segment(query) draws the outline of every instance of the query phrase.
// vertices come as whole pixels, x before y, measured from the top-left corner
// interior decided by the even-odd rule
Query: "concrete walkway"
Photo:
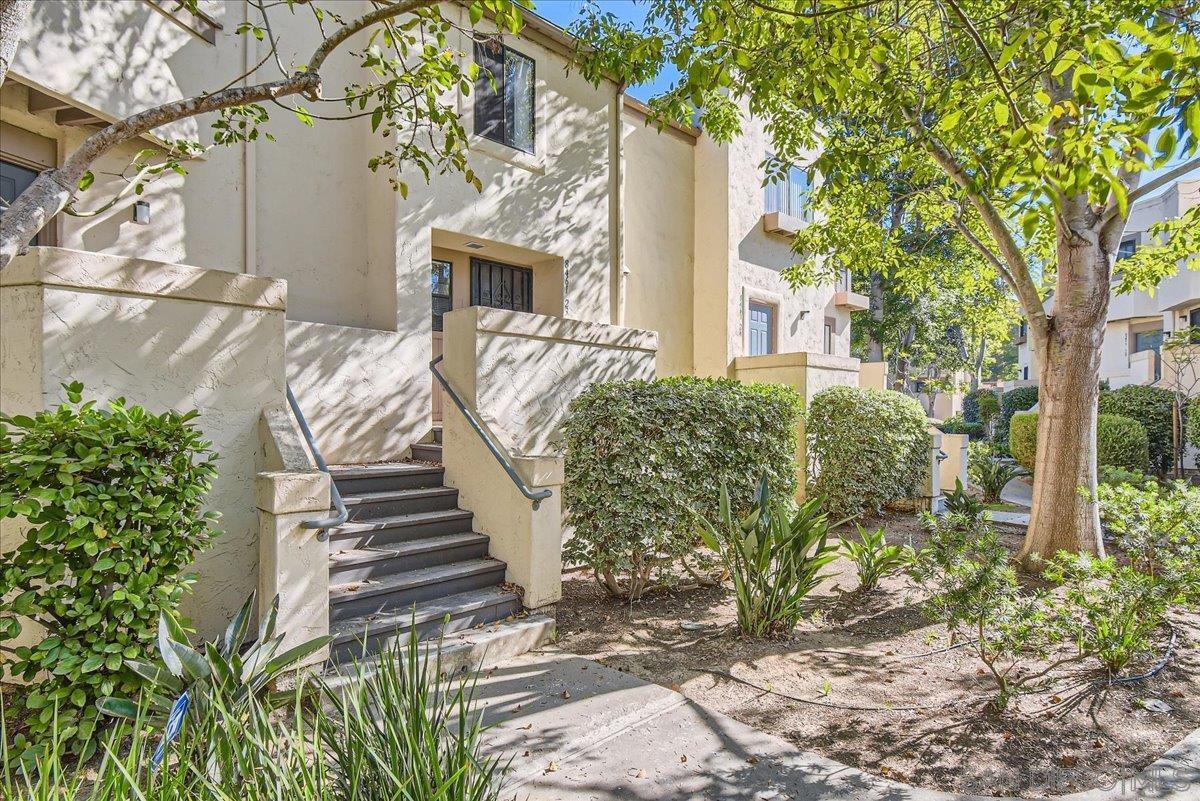
[[[514,758],[503,798],[536,801],[737,801],[741,800],[848,801],[961,801],[980,798],[915,788],[878,778],[808,752],[692,702],[680,694],[577,656],[550,650],[505,661],[481,675],[476,693],[493,728],[487,733],[489,747]],[[1061,797],[1073,801],[1129,801],[1147,797],[1163,801],[1196,801],[1200,796],[1200,730],[1137,777],[1116,788]]]

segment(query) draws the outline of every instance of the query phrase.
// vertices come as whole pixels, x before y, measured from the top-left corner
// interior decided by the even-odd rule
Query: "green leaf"
[[[127,699],[111,697],[106,697],[98,700],[96,705],[98,710],[104,714],[115,717],[119,717],[134,720],[138,719],[138,706],[133,702]]]
[[[94,183],[95,177],[93,173],[89,170],[83,174],[78,184],[79,191],[85,191]]]

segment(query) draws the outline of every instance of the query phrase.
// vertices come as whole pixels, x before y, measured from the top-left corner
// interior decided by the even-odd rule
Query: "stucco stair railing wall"
[[[281,280],[134,258],[52,248],[32,248],[0,273],[0,407],[8,414],[33,413],[64,401],[60,384],[81,380],[87,398],[103,401],[121,396],[152,411],[198,409],[197,424],[219,455],[218,473],[207,504],[221,514],[219,535],[193,565],[199,579],[182,606],[204,637],[216,636],[253,589],[284,592],[280,627],[295,638],[322,633],[328,622],[300,597],[312,592],[323,604],[327,594],[309,582],[324,579],[325,559],[311,560],[315,532],[298,530],[300,519],[328,512],[328,477],[316,472],[286,421],[284,371],[286,284]],[[14,546],[21,534],[18,520],[0,521],[0,549]],[[260,578],[260,557],[272,575]],[[282,565],[286,574],[282,579],[274,571]]]
[[[562,318],[470,306],[444,315],[444,373],[449,384],[476,415],[505,457],[533,490],[550,489],[553,493],[534,510],[532,502],[521,493],[462,413],[452,404],[444,405],[443,458],[446,484],[459,489],[459,506],[474,512],[478,529],[491,537],[491,555],[508,563],[507,580],[523,588],[525,608],[537,609],[557,602],[561,596],[564,457],[560,435],[570,402],[595,381],[654,378],[659,337],[655,332]]]

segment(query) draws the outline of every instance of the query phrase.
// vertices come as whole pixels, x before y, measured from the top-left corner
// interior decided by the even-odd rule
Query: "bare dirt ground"
[[[903,576],[885,580],[880,589],[862,598],[851,593],[857,584],[852,563],[839,558],[833,575],[815,593],[810,616],[788,641],[750,640],[737,635],[732,595],[728,586],[654,592],[635,605],[611,599],[588,573],[568,573],[557,615],[559,647],[681,692],[697,702],[812,751],[866,771],[922,787],[982,795],[1039,797],[1110,786],[1142,769],[1200,725],[1200,615],[1193,610],[1171,619],[1179,635],[1172,661],[1153,680],[1113,689],[1095,723],[1084,710],[1057,717],[1036,714],[1053,696],[1029,696],[1002,714],[987,708],[994,685],[968,646],[931,654],[951,644],[944,629],[923,617],[919,591]],[[921,542],[920,526],[912,515],[902,513],[872,523],[886,525],[889,542]],[[707,671],[723,671],[767,689],[816,703],[796,702]],[[1143,699],[1161,699],[1173,710],[1154,713],[1140,707]],[[1022,535],[1014,530],[1004,541],[1015,550]],[[878,709],[845,709],[825,704]],[[900,707],[927,707],[905,712]]]

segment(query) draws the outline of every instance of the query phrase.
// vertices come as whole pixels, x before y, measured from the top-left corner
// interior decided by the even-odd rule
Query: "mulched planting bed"
[[[969,647],[953,648],[944,628],[927,620],[921,612],[923,597],[907,577],[886,578],[878,591],[861,597],[851,593],[857,582],[852,563],[840,558],[833,566],[835,574],[814,593],[810,615],[787,641],[750,640],[737,634],[732,593],[728,586],[653,592],[634,604],[612,600],[587,573],[567,573],[558,614],[558,647],[677,690],[701,704],[844,764],[921,787],[982,795],[1040,797],[1110,786],[1147,766],[1200,725],[1200,616],[1194,610],[1171,617],[1178,635],[1171,661],[1153,678],[1134,685],[1113,687],[1094,723],[1085,707],[1057,717],[1037,712],[1054,702],[1051,694],[1024,697],[1005,713],[992,712],[987,703],[995,686]],[[922,531],[912,514],[897,514],[867,524],[887,526],[888,541],[921,544]],[[1015,529],[1004,533],[1005,544],[1016,551],[1023,534]],[[1143,700],[1167,703],[1170,712],[1153,712],[1142,707]],[[1136,672],[1152,667],[1157,657],[1147,660]]]

